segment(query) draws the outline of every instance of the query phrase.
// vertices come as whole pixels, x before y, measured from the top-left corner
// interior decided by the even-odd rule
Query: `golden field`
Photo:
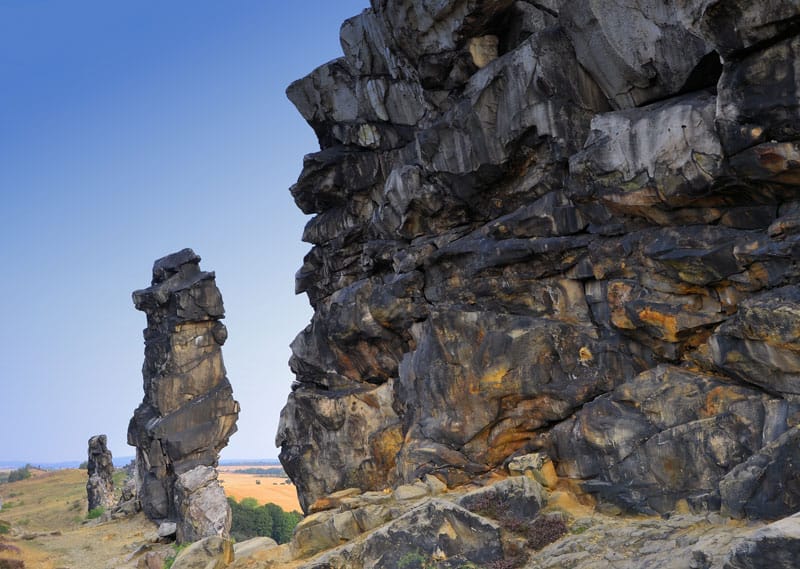
[[[249,497],[256,499],[260,504],[271,503],[276,504],[286,511],[301,511],[295,487],[292,483],[286,483],[286,478],[267,477],[262,475],[246,474],[238,471],[249,467],[231,466],[223,466],[219,468],[219,478],[227,495],[239,501],[244,498]]]

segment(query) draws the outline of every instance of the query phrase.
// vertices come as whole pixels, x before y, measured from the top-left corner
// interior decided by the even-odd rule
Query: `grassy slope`
[[[136,548],[154,537],[156,527],[141,514],[128,519],[105,522],[97,520],[86,523],[87,506],[86,489],[86,470],[68,469],[49,472],[33,470],[31,479],[0,485],[0,495],[4,503],[0,519],[12,526],[12,534],[0,537],[0,545],[12,546],[21,549],[21,555],[15,555],[13,551],[0,547],[0,557],[22,558],[29,569],[56,569],[62,567],[79,567],[83,569],[102,569],[123,567]],[[294,486],[282,484],[284,479],[274,480],[262,477],[225,472],[219,477],[231,479],[227,485],[242,492],[237,498],[257,494],[260,502],[275,502],[287,509],[299,509]],[[122,480],[115,475],[115,484],[120,487]],[[255,485],[255,479],[261,479],[261,484]]]
[[[13,529],[6,544],[20,548],[27,567],[46,569],[65,566],[95,569],[117,566],[143,541],[155,530],[154,525],[139,515],[127,520],[102,523],[96,521],[85,524],[87,509],[85,470],[70,469],[50,472],[34,471],[31,479],[0,485],[0,494],[4,502],[0,515],[1,520],[11,525]],[[0,556],[15,557],[8,551],[0,552]]]

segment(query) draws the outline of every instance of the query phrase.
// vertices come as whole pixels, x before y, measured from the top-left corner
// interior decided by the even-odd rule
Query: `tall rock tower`
[[[101,507],[106,508],[114,505],[114,492],[113,473],[114,469],[111,451],[107,447],[107,436],[103,434],[91,437],[88,442],[88,455],[87,468],[88,478],[87,485],[88,511]]]
[[[154,263],[151,287],[133,292],[134,306],[147,314],[147,327],[144,331],[145,359],[142,370],[145,396],[129,424],[128,443],[137,448],[137,467],[139,479],[139,494],[144,512],[154,521],[172,520],[178,522],[178,541],[190,541],[209,535],[227,535],[230,527],[230,511],[215,472],[220,452],[236,429],[239,407],[233,396],[223,363],[221,348],[227,337],[227,329],[220,321],[224,316],[222,297],[216,285],[214,272],[201,272],[199,265],[201,258],[189,248],[159,259]]]

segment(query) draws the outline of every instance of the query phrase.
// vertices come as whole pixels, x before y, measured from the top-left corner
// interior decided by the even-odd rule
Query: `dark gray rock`
[[[715,365],[733,376],[791,400],[800,402],[800,287],[793,285],[771,290],[743,301],[736,316],[727,320],[712,336],[709,343]]]
[[[583,407],[575,416],[555,426],[550,433],[553,442],[552,455],[562,476],[585,480],[587,490],[630,510],[642,512],[669,512],[681,498],[716,508],[719,499],[713,497],[727,473],[788,430],[787,417],[797,411],[796,406],[758,391],[728,382],[715,377],[668,366],[663,366],[644,373]]]
[[[761,449],[756,453],[730,471],[720,482],[719,486],[721,498],[722,511],[737,518],[774,519],[790,515],[800,510],[800,428],[794,427]]]
[[[599,84],[616,109],[633,107],[679,93],[703,57],[711,50],[702,39],[689,32],[678,19],[678,14],[674,8],[658,0],[640,0],[633,5],[617,0],[567,0],[560,9],[560,19],[575,47],[579,60]]]
[[[796,63],[800,54],[800,37],[792,36],[768,46],[764,49],[749,54],[742,59],[726,63],[718,85],[719,95],[717,114],[717,123],[723,147],[728,155],[734,155],[745,149],[764,142],[779,142],[794,141],[800,138],[800,125],[796,119],[800,110],[800,74],[796,73]]]

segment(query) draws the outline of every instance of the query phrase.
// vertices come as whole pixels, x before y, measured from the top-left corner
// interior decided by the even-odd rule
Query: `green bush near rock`
[[[105,512],[105,508],[101,506],[96,508],[89,510],[86,517],[89,520],[98,518],[102,516]]]

